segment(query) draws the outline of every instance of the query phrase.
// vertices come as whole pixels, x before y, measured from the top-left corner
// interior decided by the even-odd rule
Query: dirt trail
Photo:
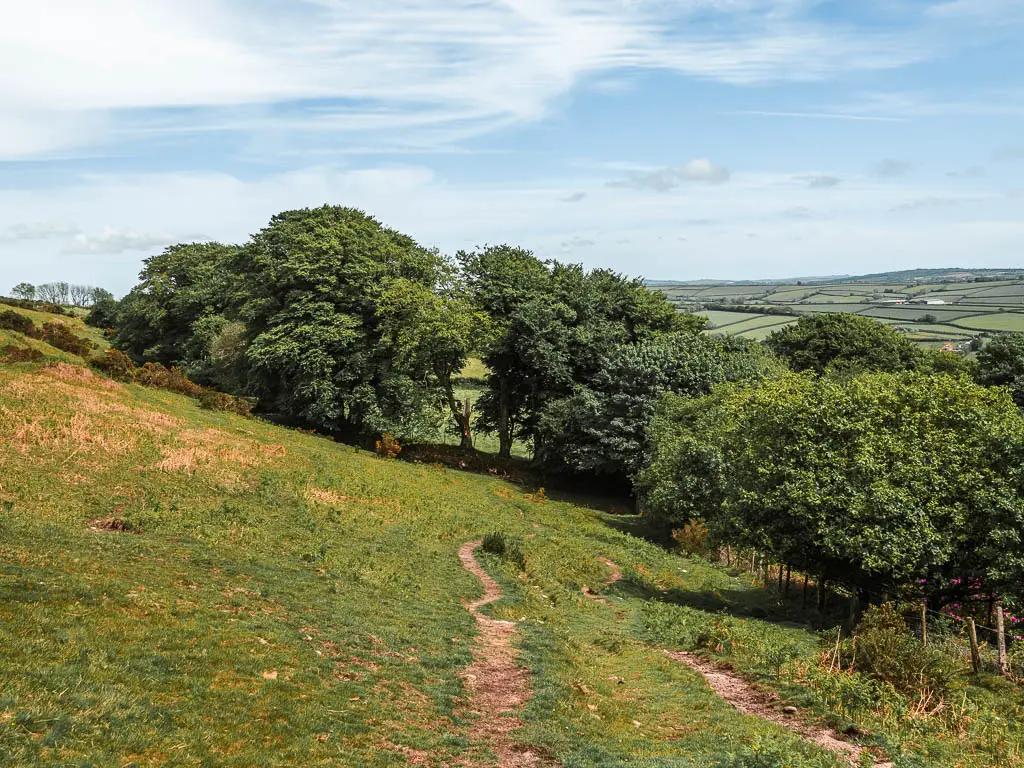
[[[742,713],[774,723],[825,749],[844,755],[852,766],[859,766],[862,753],[867,752],[864,748],[844,740],[838,733],[800,720],[784,712],[778,699],[755,688],[742,678],[694,654],[664,650],[669,657],[686,665],[702,675],[714,692]],[[606,558],[600,559],[611,571],[609,578],[602,582],[603,586],[609,586],[622,578],[621,568]],[[583,591],[588,598],[607,602],[607,599],[593,593],[586,586]],[[892,768],[892,763],[875,761],[875,768]]]
[[[497,757],[500,768],[526,768],[552,764],[539,754],[514,742],[510,734],[522,724],[517,714],[532,694],[528,670],[517,663],[517,654],[513,641],[518,635],[515,622],[501,621],[483,615],[479,609],[500,599],[503,593],[498,584],[487,574],[474,557],[475,550],[482,545],[482,541],[473,541],[462,546],[458,553],[463,567],[478,578],[485,590],[482,597],[465,605],[476,620],[479,632],[473,651],[474,662],[460,675],[470,695],[469,710],[478,718],[469,733],[470,739],[487,744]]]
[[[614,562],[607,558],[601,557],[600,560],[610,571],[610,576],[601,582],[601,586],[607,587],[621,580],[623,575],[620,568]],[[610,601],[605,597],[592,591],[589,586],[583,586],[582,591],[586,598],[599,602],[610,603]]]

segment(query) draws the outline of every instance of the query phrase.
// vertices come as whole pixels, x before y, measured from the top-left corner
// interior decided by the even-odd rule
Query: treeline
[[[113,295],[105,289],[83,284],[72,284],[62,281],[35,285],[25,282],[20,283],[12,289],[12,296],[17,299],[28,301],[36,301],[55,306],[70,306],[84,308],[90,307],[100,302],[113,299]]]
[[[324,207],[280,213],[244,245],[199,243],[175,245],[146,261],[139,283],[120,303],[108,298],[95,304],[88,322],[112,329],[113,343],[136,363],[177,366],[194,382],[255,401],[258,413],[344,438],[373,440],[386,432],[403,440],[429,440],[444,421],[471,452],[474,430],[495,434],[504,457],[516,442],[532,447],[534,465],[542,470],[631,483],[644,514],[667,532],[697,521],[709,530],[710,544],[746,548],[876,603],[908,588],[937,607],[959,600],[1019,602],[1024,569],[1024,484],[1024,336],[998,336],[974,359],[923,350],[891,328],[870,318],[837,314],[812,315],[773,334],[766,344],[704,335],[705,319],[676,311],[664,296],[623,275],[545,260],[522,248],[503,244],[445,256],[351,208]],[[460,396],[459,374],[472,355],[487,364],[485,387],[472,404]]]
[[[547,469],[612,475],[624,480],[641,465],[647,421],[663,391],[703,395],[717,382],[755,377],[775,365],[769,353],[757,344],[710,339],[700,334],[705,320],[677,312],[663,295],[614,272],[544,261],[525,249],[502,244],[444,257],[359,211],[339,206],[280,213],[244,246],[196,243],[173,246],[146,262],[138,284],[122,301],[97,304],[88,322],[113,329],[113,344],[137,362],[179,366],[196,382],[257,399],[260,412],[294,424],[345,437],[370,438],[386,432],[408,441],[431,437],[443,418],[470,451],[475,428],[497,436],[502,456],[509,456],[515,442],[532,446],[535,460]],[[472,405],[459,396],[458,378],[470,355],[481,357],[489,370],[484,391]]]

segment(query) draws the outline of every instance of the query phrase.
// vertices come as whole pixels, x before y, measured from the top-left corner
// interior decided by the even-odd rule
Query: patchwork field
[[[844,282],[807,285],[781,284],[733,284],[720,286],[675,284],[654,284],[679,307],[708,317],[712,332],[762,339],[771,330],[806,314],[844,312],[873,317],[888,323],[920,342],[929,344],[960,343],[979,333],[1024,331],[1024,280],[988,280],[981,282]],[[750,321],[748,311],[774,312],[761,322]],[[744,306],[748,312],[729,311],[732,306]]]

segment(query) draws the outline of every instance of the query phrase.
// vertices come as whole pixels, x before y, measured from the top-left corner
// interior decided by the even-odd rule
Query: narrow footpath
[[[523,724],[518,714],[532,695],[529,671],[518,663],[514,641],[519,635],[516,623],[493,619],[481,613],[479,609],[502,598],[502,590],[477,562],[474,555],[483,542],[473,541],[461,546],[459,556],[463,567],[480,581],[484,589],[483,597],[465,605],[476,620],[479,632],[473,651],[474,662],[460,675],[469,694],[469,710],[476,720],[469,733],[470,739],[488,746],[497,755],[499,768],[529,768],[552,764],[536,752],[515,742],[511,734]]]

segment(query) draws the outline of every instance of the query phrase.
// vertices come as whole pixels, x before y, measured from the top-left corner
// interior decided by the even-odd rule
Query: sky
[[[248,0],[0,0],[0,294],[17,282],[80,281],[124,293],[134,284],[143,259],[172,243],[205,240],[242,243],[279,211],[325,204],[351,205],[445,253],[504,241],[530,248],[540,256],[656,279],[749,279],[861,273],[920,267],[1023,267],[1024,243],[1024,2],[1016,0]]]

